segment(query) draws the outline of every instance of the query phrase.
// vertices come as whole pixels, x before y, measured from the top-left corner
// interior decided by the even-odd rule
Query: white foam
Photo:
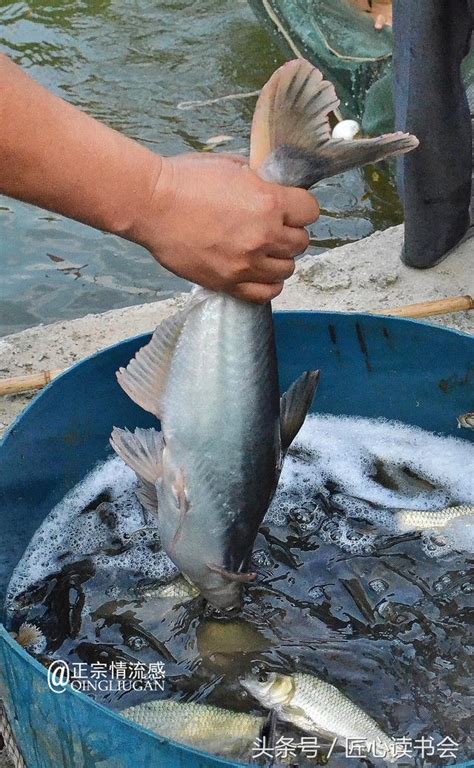
[[[341,490],[333,498],[344,512],[339,519],[329,516],[318,505],[311,524],[323,540],[336,543],[342,548],[355,553],[373,551],[378,532],[360,532],[350,519],[359,517],[385,529],[396,530],[396,517],[390,510],[400,508],[428,510],[456,504],[474,505],[474,445],[466,440],[441,436],[395,422],[325,415],[318,415],[307,418],[284,465],[278,491],[266,519],[270,524],[285,525],[294,506],[315,509],[314,496],[330,480]],[[122,568],[152,579],[167,579],[177,570],[163,552],[152,552],[145,541],[137,540],[130,549],[120,554],[109,555],[104,552],[114,535],[123,540],[146,525],[143,510],[135,496],[136,476],[117,456],[99,465],[54,508],[33,537],[13,574],[7,594],[7,606],[12,604],[15,597],[70,562],[89,555],[98,567],[115,571]],[[455,520],[434,538],[428,535],[423,540],[424,551],[432,557],[456,548],[474,548],[472,522]],[[408,467],[435,487],[408,492],[389,490],[374,480],[376,462],[395,467]],[[95,510],[84,513],[84,508],[107,488],[112,494],[111,508],[115,518],[115,531],[111,531]]]
[[[123,568],[150,578],[164,578],[176,569],[163,552],[153,553],[141,542],[119,555],[111,556],[101,553],[101,549],[106,548],[117,538],[126,541],[128,537],[146,525],[143,510],[135,495],[136,475],[119,457],[113,457],[98,465],[53,508],[31,540],[21,560],[14,571],[8,589],[6,601],[7,607],[11,607],[15,597],[69,563],[90,555],[94,563],[104,569],[116,570]],[[115,519],[115,526],[112,532],[95,509],[84,513],[85,508],[104,491],[110,491],[111,503],[106,502]]]
[[[317,491],[321,491],[329,481],[341,490],[333,497],[347,517],[361,518],[389,531],[398,531],[397,520],[391,509],[435,510],[447,506],[461,504],[474,505],[474,445],[467,440],[437,435],[418,428],[384,420],[316,415],[307,418],[284,465],[278,490],[266,519],[277,526],[287,523],[290,510],[296,506],[308,503]],[[336,542],[344,549],[351,552],[370,551],[374,544],[374,535],[359,532],[345,520],[333,520],[330,526],[318,522],[320,538]],[[377,465],[382,462],[384,466],[402,469],[406,467],[434,487],[406,483],[406,489],[390,490],[375,480]],[[452,547],[455,538],[458,547],[462,537],[456,534],[445,547]],[[472,545],[472,539],[465,535],[462,549]]]
[[[429,533],[422,538],[422,547],[425,553],[430,557],[437,558],[455,551],[474,552],[474,516],[470,517],[461,517],[453,520],[445,526],[441,532]]]

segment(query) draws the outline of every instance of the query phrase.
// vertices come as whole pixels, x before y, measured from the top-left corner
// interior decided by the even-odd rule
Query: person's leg
[[[470,223],[471,167],[471,118],[460,71],[461,63],[469,48],[473,24],[473,0],[394,0],[394,56],[396,128],[416,135],[420,141],[419,148],[401,159],[399,167],[399,189],[405,209],[405,238],[402,259],[407,265],[420,268],[430,267],[439,262],[464,235]]]

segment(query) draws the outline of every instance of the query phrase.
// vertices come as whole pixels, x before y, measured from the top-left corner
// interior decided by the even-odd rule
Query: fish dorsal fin
[[[189,313],[197,304],[205,300],[209,294],[204,290],[198,290],[192,293],[185,307],[158,325],[149,343],[138,351],[126,368],[120,368],[116,375],[119,384],[133,401],[147,411],[161,419],[162,404],[174,351]]]
[[[340,104],[332,83],[324,80],[321,72],[304,59],[297,59],[289,62],[278,69],[262,89],[256,107],[252,126],[250,164],[263,178],[290,186],[309,188],[320,180],[352,168],[374,162],[393,155],[405,153],[418,146],[418,139],[408,134],[396,133],[369,139],[349,140],[332,138],[329,116]]]
[[[295,381],[281,398],[280,405],[280,423],[281,445],[282,454],[285,455],[287,451],[300,429],[312,404],[319,383],[320,373],[317,369],[316,371],[306,371]]]
[[[147,429],[137,428],[133,433],[128,430],[114,427],[110,439],[110,444],[114,450],[130,468],[134,470],[139,479],[139,486],[137,490],[137,495],[140,501],[146,509],[156,513],[158,506],[156,484],[162,476],[162,454],[164,443],[162,433],[154,429]]]

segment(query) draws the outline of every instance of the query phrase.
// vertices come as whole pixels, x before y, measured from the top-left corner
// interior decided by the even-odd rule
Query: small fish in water
[[[261,735],[267,721],[267,718],[232,711],[209,705],[193,703],[183,703],[170,700],[157,700],[131,707],[120,712],[124,717],[166,738],[209,752],[236,757],[249,751],[254,743]]]
[[[436,510],[412,510],[406,509],[398,510],[394,513],[397,529],[403,532],[433,529],[443,529],[454,520],[474,515],[474,506],[470,505],[458,505]]]
[[[291,723],[307,733],[336,737],[341,744],[345,745],[347,739],[362,739],[368,743],[376,743],[379,751],[385,751],[385,759],[392,763],[394,759],[394,741],[384,733],[375,721],[334,686],[325,682],[314,676],[305,674],[284,675],[264,672],[257,675],[251,675],[240,680],[243,687],[257,699],[264,707],[274,709],[278,718]]]
[[[305,371],[280,400],[274,332],[271,305],[259,305],[201,289],[194,292],[185,308],[158,326],[151,340],[117,376],[120,385],[133,401],[161,420],[162,434],[153,429],[129,431],[115,428],[110,439],[113,449],[136,472],[141,482],[140,499],[146,508],[155,513],[163,549],[181,572],[195,584],[212,606],[225,611],[241,607],[243,585],[256,577],[247,571],[257,532],[274,494],[286,454],[310,409],[319,379],[319,371]],[[371,139],[349,140],[332,139],[329,116],[340,104],[333,87],[310,63],[300,58],[281,67],[263,88],[256,106],[251,133],[250,165],[264,180],[304,188],[349,169],[409,151],[419,145],[416,137],[398,133]]]
[[[182,577],[181,576],[169,583],[165,584],[150,585],[136,588],[136,592],[140,597],[144,597],[148,599],[170,599],[183,601],[197,597],[200,593],[198,589],[186,579]]]
[[[474,412],[468,412],[468,413],[461,415],[457,418],[458,428],[467,428],[474,429]]]

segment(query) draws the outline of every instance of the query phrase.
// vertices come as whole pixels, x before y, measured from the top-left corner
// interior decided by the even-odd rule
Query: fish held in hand
[[[266,708],[274,710],[278,719],[292,723],[305,732],[335,738],[344,745],[347,739],[362,739],[369,745],[376,743],[379,753],[384,752],[386,761],[394,761],[394,742],[378,725],[375,721],[334,686],[311,675],[298,673],[290,675],[263,672],[257,675],[251,675],[241,679],[241,685]]]
[[[319,371],[305,371],[280,400],[273,322],[270,305],[251,304],[224,294],[198,289],[179,313],[161,323],[149,344],[140,350],[128,366],[117,373],[119,384],[136,403],[161,420],[162,431],[138,429],[133,433],[115,428],[110,439],[113,448],[140,478],[139,496],[143,504],[158,515],[157,524],[164,550],[182,572],[214,607],[227,611],[240,606],[242,587],[256,576],[246,572],[255,538],[275,491],[285,455],[309,411],[319,380]],[[399,134],[357,141],[332,139],[328,115],[339,103],[332,84],[324,81],[320,72],[302,59],[280,67],[263,89],[256,106],[251,135],[251,165],[264,179],[307,188],[325,176],[413,148],[418,143],[414,137]]]

